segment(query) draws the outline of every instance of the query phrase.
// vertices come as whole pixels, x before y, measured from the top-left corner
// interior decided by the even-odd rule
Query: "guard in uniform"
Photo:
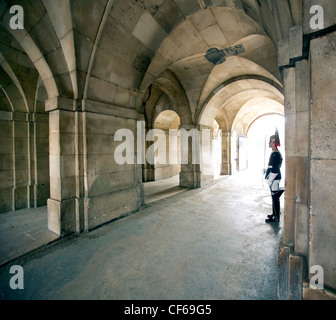
[[[270,188],[272,199],[272,214],[267,216],[266,223],[278,222],[280,219],[280,198],[284,191],[285,190],[280,188],[280,182],[282,177],[280,169],[283,161],[282,155],[278,149],[280,145],[280,141],[278,131],[277,129],[275,135],[271,136],[269,143],[269,147],[272,148],[272,152],[270,156],[268,167],[265,178],[268,182]]]

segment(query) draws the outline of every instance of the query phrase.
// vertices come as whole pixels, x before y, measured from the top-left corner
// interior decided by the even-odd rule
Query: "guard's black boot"
[[[272,210],[273,214],[272,215],[268,215],[266,220],[264,221],[267,223],[271,223],[280,221],[279,220],[279,211],[277,211],[278,207],[278,201],[279,203],[279,207],[280,205],[279,199],[277,199],[276,195],[272,195]]]
[[[279,221],[280,217],[280,199],[278,195],[274,195],[273,198],[274,212],[273,210],[274,214],[274,218],[277,220],[275,221]]]
[[[276,216],[270,216],[269,218],[264,221],[267,223],[271,223],[279,221],[274,217]]]

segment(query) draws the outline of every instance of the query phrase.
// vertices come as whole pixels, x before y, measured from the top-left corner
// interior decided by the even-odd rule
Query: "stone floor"
[[[0,213],[0,266],[1,266],[16,258],[49,244],[60,238],[57,235],[47,229],[47,206],[44,207],[20,210],[13,212]],[[179,175],[171,178],[153,182],[149,182],[144,185],[146,197],[146,204],[148,204],[179,193],[187,190],[188,189],[179,187]]]
[[[39,208],[19,210],[14,212],[0,213],[0,266],[5,264],[14,259],[19,257],[28,252],[35,250],[56,240],[60,237],[47,229],[47,207],[41,207]]]
[[[181,190],[176,187],[173,177],[167,187],[169,197],[161,198],[163,194],[163,181],[151,189],[146,186],[147,204],[138,213],[106,225],[91,232],[58,240],[46,230],[39,229],[37,225],[46,226],[46,208],[40,208],[32,215],[32,211],[11,213],[0,215],[1,237],[1,257],[7,257],[7,263],[0,268],[0,299],[53,299],[169,300],[250,300],[277,300],[278,276],[277,262],[279,242],[282,235],[283,225],[282,221],[278,224],[265,224],[265,218],[271,209],[271,200],[267,186],[262,184],[262,176],[247,172],[243,172],[236,175],[220,178],[207,188],[192,190]],[[12,265],[21,265],[24,271],[24,290],[12,290],[8,284],[12,276],[8,271]],[[30,253],[22,255],[18,253],[18,247],[25,247]],[[10,252],[16,252],[17,258],[13,260],[9,257],[16,255]],[[33,241],[34,246],[25,244]]]

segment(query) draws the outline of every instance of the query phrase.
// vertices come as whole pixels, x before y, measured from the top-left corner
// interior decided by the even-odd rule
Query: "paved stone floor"
[[[55,234],[49,231],[47,227],[47,207],[42,207],[38,208],[20,210],[13,212],[0,213],[0,266],[26,253],[37,249],[58,239],[59,237]]]
[[[58,240],[11,261],[0,267],[0,299],[26,299],[35,300],[60,299],[163,300],[277,300],[278,274],[277,262],[279,242],[282,235],[283,225],[282,221],[278,224],[265,224],[265,216],[271,212],[271,198],[266,186],[262,184],[262,177],[246,171],[233,176],[222,177],[207,188],[194,190],[184,190],[173,195],[153,202],[148,200],[147,205],[135,214],[104,226],[89,233]],[[9,271],[12,265],[21,265],[24,272],[24,290],[12,290],[9,285],[12,275]],[[164,193],[156,190],[153,194]],[[18,241],[24,242],[29,236]]]

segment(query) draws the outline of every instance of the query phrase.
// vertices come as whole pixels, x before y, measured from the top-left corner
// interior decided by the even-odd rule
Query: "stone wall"
[[[13,209],[13,201],[12,190],[14,186],[14,174],[13,167],[14,169],[13,154],[13,122],[3,119],[0,121],[0,125],[2,133],[0,137],[0,160],[1,158],[0,167],[0,212],[9,211]]]
[[[298,26],[291,29],[291,37],[281,43],[279,59],[284,81],[285,95],[286,137],[286,180],[284,226],[284,232],[279,253],[280,276],[279,297],[283,299],[302,299],[316,296],[330,298],[330,292],[335,292],[336,286],[335,248],[336,242],[335,229],[336,225],[333,174],[336,163],[333,142],[336,124],[334,106],[334,102],[336,98],[334,85],[336,77],[335,69],[331,68],[336,62],[336,32],[332,29],[320,31],[314,34],[309,34],[307,27]],[[315,274],[310,271],[313,266],[322,266],[323,274],[323,289],[317,294],[311,294],[310,280]],[[326,15],[330,27],[329,11]],[[283,51],[284,47],[292,49]],[[305,7],[305,11],[309,11],[309,7]],[[306,16],[304,21],[308,21]]]
[[[131,130],[136,138],[136,133],[137,123],[135,119],[128,119],[109,115],[90,113],[85,113],[86,129],[86,133],[84,139],[86,139],[86,157],[87,165],[86,169],[85,194],[85,208],[88,219],[88,228],[91,229],[97,226],[139,209],[143,200],[141,166],[136,164],[136,144],[134,147],[134,155],[135,159],[134,164],[125,164],[121,165],[115,162],[114,151],[122,143],[114,140],[114,134],[119,129],[127,129]]]
[[[133,110],[110,105],[91,100],[85,100],[82,104],[83,111],[79,112],[70,110],[77,102],[63,98],[47,102],[50,120],[50,169],[51,193],[48,201],[49,229],[62,236],[77,232],[88,231],[103,224],[138,210],[144,202],[144,195],[142,183],[142,169],[141,164],[137,164],[137,112]],[[131,152],[132,162],[121,164],[115,161],[123,141],[115,141],[115,134],[119,129],[130,130],[134,139]],[[67,110],[57,109],[59,107]]]
[[[336,221],[335,182],[334,176],[336,164],[335,147],[334,143],[336,132],[336,112],[335,108],[336,94],[335,86],[336,80],[336,69],[330,66],[336,66],[336,32],[334,32],[311,41],[311,54],[310,58],[311,68],[311,152],[310,185],[311,210],[310,227],[309,267],[316,265],[322,266],[324,271],[324,280],[325,286],[336,289]]]
[[[32,113],[33,114],[1,111],[0,116],[0,125],[1,129],[0,146],[0,212],[20,210],[26,208],[37,207],[46,205],[49,194],[50,183],[49,182],[49,159],[48,116],[44,114]]]
[[[166,159],[165,163],[159,163],[155,164],[155,181],[170,178],[179,174],[182,166],[178,163],[179,161],[178,155],[180,154],[180,149],[179,136],[177,132],[175,134],[174,131],[169,134],[169,130],[162,130],[162,135],[163,135],[161,139],[165,139],[166,153]],[[171,157],[173,157],[173,161],[170,161],[170,149],[172,153]],[[175,165],[175,157],[177,161]],[[170,141],[170,135],[172,138]],[[174,156],[176,152],[176,157]],[[157,157],[157,152],[156,155]]]

